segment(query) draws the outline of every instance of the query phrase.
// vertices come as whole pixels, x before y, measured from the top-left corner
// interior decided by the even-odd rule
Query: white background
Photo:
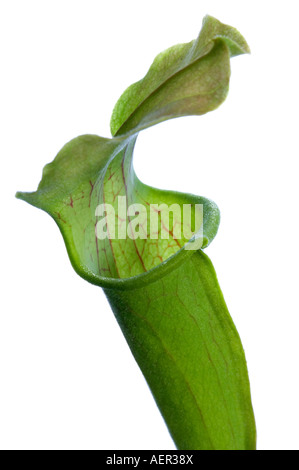
[[[79,278],[72,269],[59,231],[48,215],[13,198],[17,190],[36,190],[42,169],[68,140],[80,134],[93,133],[109,137],[109,122],[113,105],[126,87],[144,75],[156,54],[171,45],[192,40],[197,36],[203,16],[208,13],[239,29],[251,47],[252,55],[233,58],[231,88],[227,101],[218,110],[203,117],[181,118],[142,132],[136,148],[135,167],[140,178],[150,185],[200,194],[215,200],[221,209],[222,219],[218,235],[207,251],[213,262],[230,311],[241,336],[247,358],[257,425],[259,449],[299,449],[299,382],[298,369],[299,347],[298,268],[298,157],[298,1],[289,1],[134,1],[2,0],[0,13],[1,75],[1,140],[1,233],[0,400],[0,447],[6,449],[174,449],[173,443],[143,378],[124,340],[102,291]]]

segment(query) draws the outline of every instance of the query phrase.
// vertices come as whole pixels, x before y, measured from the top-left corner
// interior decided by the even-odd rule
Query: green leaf
[[[255,445],[255,428],[245,358],[240,340],[227,310],[211,263],[203,253],[194,249],[205,248],[216,235],[219,223],[219,210],[213,202],[203,197],[156,189],[140,182],[133,169],[133,150],[139,131],[164,120],[191,114],[203,114],[218,107],[225,98],[228,90],[230,71],[230,57],[249,51],[245,41],[235,29],[222,24],[214,18],[206,17],[199,37],[192,43],[174,46],[157,57],[145,78],[130,87],[121,97],[114,109],[111,121],[112,139],[89,135],[80,136],[65,145],[52,163],[46,166],[37,191],[30,193],[17,193],[17,197],[49,213],[57,223],[64,238],[70,259],[76,272],[89,282],[103,287],[130,347],[147,380],[158,405],[177,446],[182,449],[253,449]],[[184,213],[187,206],[190,218],[186,232]],[[203,211],[198,217],[197,207],[202,207]],[[152,231],[152,217],[157,224]],[[140,238],[130,236],[135,232]]]
[[[229,57],[248,52],[249,48],[244,39],[237,30],[221,23],[213,17],[205,16],[202,29],[197,39],[189,43],[174,46],[158,55],[144,78],[128,88],[119,99],[113,111],[111,121],[111,131],[113,135],[119,135],[143,129],[152,125],[170,118],[189,115],[201,115],[216,108],[223,102],[227,95],[230,73]]]
[[[255,427],[250,398],[249,385],[244,354],[241,343],[222,296],[211,261],[202,251],[195,251],[191,257],[166,276],[138,289],[127,291],[112,289],[104,289],[133,354],[141,369],[148,383],[175,442],[179,449],[226,450],[255,449]]]

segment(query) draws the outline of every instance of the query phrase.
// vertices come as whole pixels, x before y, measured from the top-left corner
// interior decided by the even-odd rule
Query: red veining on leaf
[[[62,218],[60,212],[55,212],[55,214],[56,214],[58,219],[62,221],[63,223],[67,224],[67,221]]]
[[[107,233],[110,246],[112,257],[113,255],[114,264],[119,278],[121,277],[119,271],[116,260],[112,244],[112,242],[110,234],[108,221],[107,216],[106,206],[105,199],[105,192],[103,189],[103,199],[105,214],[106,223],[107,229]]]
[[[96,233],[96,229],[97,221],[95,224],[95,234],[96,250],[97,254],[98,268],[100,274],[101,270],[99,255],[99,250],[98,241]],[[109,268],[109,265],[108,266]]]
[[[174,230],[169,230],[162,221],[160,218],[161,222],[161,224],[164,230],[169,233],[169,234],[178,246],[180,248],[183,246],[179,243],[178,239],[174,238],[173,231]],[[155,212],[159,214],[161,214],[161,211],[156,209],[155,207],[154,207],[147,201],[141,196],[140,192],[135,189],[136,194],[141,198],[146,205],[151,206],[151,209],[152,210]],[[169,247],[171,247],[170,244]],[[175,224],[177,223],[176,221]],[[159,235],[159,230],[158,233]]]
[[[145,273],[147,270],[145,266],[144,262],[140,253],[137,247],[136,241],[133,236],[133,233],[131,225],[130,225],[133,241],[135,248],[137,254],[143,269],[144,269]],[[123,156],[121,167],[122,165],[122,174],[125,187],[127,201],[128,201],[127,190],[127,185],[125,176],[124,171],[124,161],[126,154],[124,154],[124,158]],[[129,216],[128,215],[129,225],[131,221],[131,220]]]
[[[94,188],[94,185],[90,179],[89,181],[89,185],[90,183],[91,189],[89,195],[89,209],[91,206],[91,199]]]

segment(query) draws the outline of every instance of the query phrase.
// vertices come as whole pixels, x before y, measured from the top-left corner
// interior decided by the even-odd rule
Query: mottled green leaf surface
[[[248,379],[244,354],[241,343],[222,296],[211,261],[202,251],[195,251],[193,255],[164,277],[138,289],[127,291],[104,289],[128,343],[150,386],[154,392],[157,403],[168,425],[175,442],[180,449],[226,450],[255,449],[255,427],[251,404]]]
[[[236,55],[249,52],[247,43],[237,30],[223,24],[208,15],[204,20],[202,29],[197,39],[186,44],[174,46],[158,55],[144,78],[131,86],[124,92],[114,108],[111,120],[111,131],[113,135],[118,135],[135,130],[139,130],[170,118],[188,115],[198,115],[203,114],[214,109],[222,103],[226,96],[228,89],[230,70],[229,57]]]
[[[38,190],[32,193],[18,193],[17,197],[48,212],[58,224],[65,241],[70,259],[77,273],[90,282],[103,287],[134,356],[144,374],[176,444],[181,449],[253,449],[255,445],[255,430],[245,358],[240,340],[226,307],[211,263],[203,252],[186,249],[192,242],[184,231],[181,217],[183,206],[189,205],[191,216],[189,234],[195,222],[195,206],[201,203],[204,213],[200,220],[201,248],[205,248],[216,235],[219,222],[219,211],[215,203],[203,197],[156,189],[143,184],[136,176],[132,165],[134,145],[139,131],[167,119],[194,114],[201,115],[218,107],[226,97],[229,84],[231,57],[249,51],[246,42],[236,30],[210,17],[206,17],[199,37],[190,43],[174,46],[158,56],[144,78],[126,90],[114,108],[111,120],[112,139],[89,135],[80,136],[64,146],[53,162],[46,166]],[[154,237],[150,235],[149,220],[154,211],[158,221],[158,227]],[[137,214],[139,222],[134,228],[141,234],[136,240],[128,236]],[[98,222],[104,223],[107,234],[115,237],[98,238]],[[175,203],[180,213],[169,216],[167,208]],[[134,213],[130,214],[125,210],[133,204]],[[168,216],[170,223],[168,227],[164,222]],[[103,213],[98,212],[99,207],[105,208]]]

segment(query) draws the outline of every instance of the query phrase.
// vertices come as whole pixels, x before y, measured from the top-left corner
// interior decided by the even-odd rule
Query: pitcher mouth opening
[[[89,282],[105,289],[121,289],[119,290],[135,289],[149,284],[165,276],[168,272],[176,269],[198,250],[207,247],[211,241],[202,233],[202,228],[181,246],[177,245],[177,249],[167,257],[151,268],[145,270],[135,275],[129,276],[107,276],[96,272],[87,265],[80,262],[80,258],[74,243],[70,243],[69,234],[65,232],[65,224],[61,224],[59,220],[54,219],[57,224],[64,239],[69,257],[72,265],[77,274]],[[103,241],[110,242],[106,237]],[[150,239],[146,240],[151,243]]]
[[[163,277],[169,272],[176,269],[199,250],[187,249],[188,244],[194,243],[194,240],[189,240],[185,245],[172,255],[154,267],[142,273],[129,277],[108,277],[97,274],[89,270],[87,266],[79,266],[73,263],[71,255],[70,257],[73,267],[78,274],[89,282],[105,289],[113,289],[126,290],[137,289],[143,286],[150,284]],[[202,244],[203,248],[208,245],[208,241],[204,236]],[[68,252],[69,250],[68,244],[67,246]]]
[[[182,248],[193,251],[203,247],[203,204],[181,204],[173,203],[169,206],[165,203],[135,203],[128,205],[127,196],[118,196],[113,205],[105,202],[97,206],[95,212],[96,219],[95,230],[96,243],[98,260],[99,274],[109,277],[128,278],[147,272],[168,259]]]

